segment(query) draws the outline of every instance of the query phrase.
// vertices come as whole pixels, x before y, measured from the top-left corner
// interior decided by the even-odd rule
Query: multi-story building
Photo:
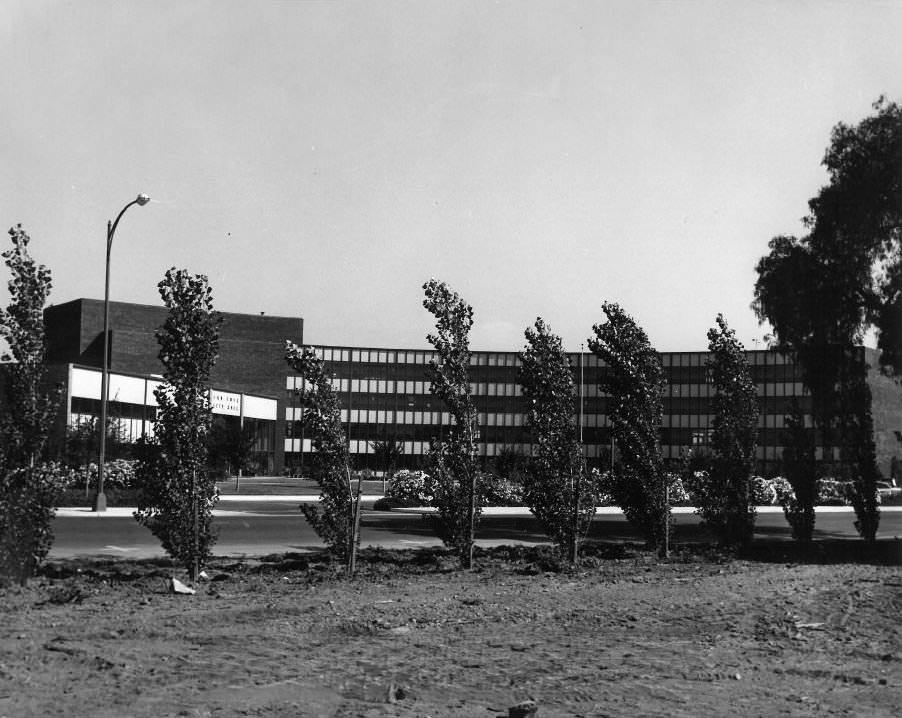
[[[283,356],[285,339],[303,342],[303,319],[223,312],[219,344],[220,354],[210,378],[214,413],[245,425],[251,423],[257,436],[256,449],[265,469],[272,472],[282,472],[285,405],[284,382],[286,366]],[[159,347],[154,333],[166,320],[167,311],[164,307],[111,301],[109,320],[110,417],[133,438],[135,432],[145,430],[155,411],[152,392],[144,390],[159,381],[164,368],[158,358]],[[44,314],[50,380],[63,386],[64,405],[58,416],[56,435],[86,416],[99,414],[99,377],[96,371],[103,363],[103,301],[80,299],[46,308]]]
[[[431,350],[319,346],[315,349],[326,362],[342,404],[342,420],[346,423],[350,451],[357,467],[378,469],[373,442],[390,441],[401,445],[404,465],[412,468],[422,464],[431,440],[447,431],[452,419],[442,403],[430,393],[426,365],[435,356]],[[301,384],[284,360],[284,341],[303,343],[303,321],[299,318],[223,313],[219,358],[210,381],[221,400],[217,412],[259,421],[259,448],[265,447],[268,471],[302,471],[312,449],[309,436],[305,436],[295,389]],[[487,463],[507,449],[528,455],[532,449],[526,402],[518,382],[518,352],[475,352],[471,358],[470,387],[479,416],[478,449]],[[59,426],[96,411],[99,404],[93,396],[81,396],[71,380],[73,369],[99,368],[102,358],[103,302],[80,299],[45,310],[48,350],[53,379],[67,385],[68,402]],[[675,461],[686,449],[706,447],[710,439],[712,386],[707,379],[707,352],[661,353],[666,379],[661,444],[665,459]],[[760,408],[757,457],[761,473],[778,472],[786,436],[785,417],[796,401],[805,414],[811,411],[811,400],[803,386],[799,370],[786,356],[767,350],[746,352],[758,393]],[[110,316],[111,372],[156,380],[162,372],[154,333],[167,317],[165,308],[112,302]],[[585,455],[591,464],[605,466],[610,460],[611,437],[606,397],[598,385],[607,367],[589,352],[568,354],[578,389],[574,402],[574,420],[581,422]],[[871,388],[878,465],[889,476],[895,457],[902,458],[902,389],[897,380],[880,374],[875,350],[859,348],[857,361]],[[118,406],[119,415],[129,412],[146,420],[153,407]],[[257,399],[275,401],[276,415],[272,420]],[[832,459],[836,449],[819,448],[819,458]],[[111,390],[112,416],[116,417],[116,394]]]
[[[334,376],[333,385],[342,401],[342,421],[346,422],[350,451],[359,467],[382,468],[375,465],[374,441],[390,441],[401,445],[406,466],[420,466],[433,437],[440,437],[452,420],[442,403],[430,394],[426,367],[435,356],[433,351],[325,346],[315,348]],[[519,358],[516,352],[473,352],[470,369],[470,388],[479,416],[478,452],[487,461],[508,449],[528,456],[531,449],[526,402],[518,382]],[[677,461],[687,449],[704,449],[710,441],[712,384],[708,380],[706,352],[661,353],[667,384],[663,399],[662,450],[665,460]],[[767,350],[745,352],[759,397],[758,470],[764,473],[778,472],[786,438],[786,417],[796,402],[810,422],[811,399],[803,385],[799,368],[785,355]],[[574,419],[581,424],[585,456],[591,465],[605,466],[611,457],[611,435],[606,396],[598,387],[607,367],[592,353],[570,353],[569,358],[578,392],[574,400]],[[877,353],[861,347],[857,353],[858,364],[871,386],[878,464],[888,476],[894,456],[902,456],[902,389],[896,381],[881,374],[877,368]],[[305,435],[295,391],[301,384],[299,376],[286,377],[286,465],[300,471],[312,445]],[[838,448],[818,448],[818,459],[838,459]]]

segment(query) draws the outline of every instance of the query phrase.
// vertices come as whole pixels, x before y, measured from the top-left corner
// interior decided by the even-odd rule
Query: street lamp
[[[150,196],[142,193],[124,207],[113,222],[108,221],[106,249],[105,282],[104,311],[102,376],[101,398],[100,441],[98,472],[98,484],[93,507],[94,512],[106,512],[106,498],[104,492],[104,468],[106,447],[108,391],[109,387],[109,295],[111,247],[116,229],[123,214],[133,205],[143,206],[150,201]]]

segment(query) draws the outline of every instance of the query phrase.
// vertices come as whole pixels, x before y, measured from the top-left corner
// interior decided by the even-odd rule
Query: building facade
[[[266,469],[274,473],[282,473],[284,454],[283,447],[285,406],[284,379],[287,366],[284,359],[285,340],[303,342],[303,319],[222,312],[219,343],[220,355],[210,377],[211,386],[216,387],[213,398],[214,414],[221,415],[224,421],[250,423],[259,434],[256,450],[265,459]],[[63,304],[47,307],[44,312],[49,380],[64,387],[64,395],[71,404],[58,414],[55,434],[60,435],[75,417],[99,411],[99,401],[80,394],[81,388],[73,385],[72,369],[84,370],[101,368],[103,355],[103,301],[78,299]],[[154,334],[167,318],[166,307],[116,302],[111,302],[109,328],[109,366],[111,374],[149,382],[160,379],[164,369],[158,358],[159,346]],[[122,420],[129,432],[139,425],[149,427],[144,419],[153,409],[153,405],[118,401],[116,386],[111,382],[109,416],[116,421]],[[269,418],[270,406],[275,407],[274,417]]]
[[[402,449],[402,465],[412,468],[422,465],[432,440],[441,437],[451,424],[451,416],[430,392],[427,367],[434,354],[431,350],[320,346],[315,349],[325,361],[338,395],[355,467],[379,470],[374,449],[375,442],[393,442]],[[302,384],[284,360],[284,340],[304,343],[302,318],[223,313],[219,358],[210,381],[219,393],[275,400],[276,411],[268,469],[302,474],[312,451],[310,436],[305,436],[296,391]],[[478,452],[486,463],[510,450],[528,456],[532,447],[527,417],[528,407],[518,382],[519,360],[517,352],[475,351],[470,366],[471,392],[479,415]],[[677,462],[687,449],[703,449],[709,444],[712,424],[712,387],[707,378],[707,352],[664,352],[660,356],[667,383],[663,398],[662,449],[665,460]],[[69,386],[73,404],[60,416],[60,429],[83,409],[88,415],[97,408],[89,398],[71,391],[71,368],[100,368],[102,361],[103,301],[81,299],[47,308],[45,318],[51,380]],[[796,402],[810,423],[811,399],[803,385],[800,370],[788,357],[770,350],[746,351],[760,405],[757,457],[759,473],[778,473],[786,438],[786,417]],[[110,316],[110,364],[112,373],[155,379],[162,373],[154,331],[166,320],[165,307],[112,302]],[[585,454],[590,465],[604,467],[611,462],[611,435],[606,396],[598,386],[608,368],[593,353],[568,354],[578,390],[574,402],[574,419],[580,422]],[[902,459],[902,390],[897,379],[880,374],[875,350],[859,348],[856,360],[870,387],[878,464],[885,477],[890,475],[896,460]],[[817,457],[828,460],[836,458],[837,449],[820,447]],[[116,394],[111,384],[111,410],[116,408]],[[230,405],[229,411],[241,413],[240,407]]]
[[[358,467],[377,469],[374,444],[385,440],[401,446],[403,466],[421,466],[432,438],[441,436],[452,420],[440,401],[430,394],[426,368],[435,355],[432,351],[336,346],[316,347],[333,377],[333,386],[339,395],[351,453]],[[508,450],[529,456],[532,438],[527,421],[528,405],[518,382],[519,360],[517,352],[473,352],[470,369],[470,389],[479,417],[478,452],[486,462]],[[689,449],[703,450],[709,445],[713,419],[711,398],[714,390],[708,379],[706,352],[677,352],[659,354],[667,381],[663,398],[662,451],[665,460],[675,462]],[[787,356],[771,350],[745,352],[758,393],[760,411],[757,454],[758,471],[764,474],[778,473],[786,440],[786,417],[797,403],[810,425],[811,399],[802,382],[800,369]],[[598,386],[608,367],[592,353],[570,353],[569,358],[578,392],[574,400],[574,419],[581,423],[584,452],[590,465],[604,467],[611,462],[611,431],[607,410],[608,398]],[[895,456],[902,457],[902,391],[897,380],[883,376],[877,369],[877,352],[860,347],[856,358],[861,371],[866,375],[872,391],[878,466],[888,476]],[[300,377],[288,375],[286,383],[286,466],[301,472],[312,446],[305,435],[295,390],[303,385]],[[838,448],[820,447],[817,454],[819,460],[838,460]]]

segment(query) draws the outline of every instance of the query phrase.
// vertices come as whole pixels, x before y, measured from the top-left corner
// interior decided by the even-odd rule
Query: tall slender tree
[[[621,469],[613,479],[613,497],[629,521],[642,533],[649,545],[666,554],[669,537],[670,509],[667,497],[666,477],[660,446],[660,430],[663,414],[662,393],[666,383],[658,354],[650,343],[644,330],[617,303],[605,302],[602,307],[606,321],[593,327],[595,336],[588,340],[589,347],[606,365],[598,385],[608,394],[608,414],[616,446],[621,462]]]
[[[319,505],[303,505],[301,509],[308,521],[333,554],[345,563],[349,575],[354,574],[359,532],[360,510],[360,484],[358,480],[356,496],[351,482],[350,461],[347,438],[344,433],[339,399],[333,387],[331,375],[326,372],[323,361],[310,346],[302,348],[291,342],[286,342],[286,361],[304,380],[302,388],[295,390],[303,410],[303,422],[313,445],[312,477],[321,489]]]
[[[480,478],[476,453],[477,414],[470,391],[469,368],[471,353],[469,349],[469,332],[473,324],[473,308],[445,283],[431,278],[424,286],[424,307],[435,317],[436,331],[426,336],[439,358],[429,362],[430,392],[444,402],[452,418],[452,424],[440,440],[433,440],[429,458],[430,470],[435,483],[434,504],[438,510],[433,523],[437,533],[444,543],[458,551],[463,568],[472,568],[476,525],[481,513],[478,485]]]
[[[209,397],[209,377],[218,356],[220,315],[213,310],[212,290],[206,277],[173,268],[167,271],[158,288],[169,315],[155,335],[160,346],[159,358],[164,367],[164,382],[154,392],[158,407],[153,440],[155,451],[139,465],[136,478],[140,489],[140,496],[134,517],[158,538],[169,555],[184,565],[194,581],[200,569],[209,561],[216,536],[212,523],[212,511],[219,497],[212,472],[206,471],[207,445],[212,419],[212,412]]]
[[[718,314],[715,326],[708,331],[709,351],[707,366],[709,377],[714,389],[710,464],[706,481],[701,485],[699,514],[721,543],[730,546],[742,547],[748,544],[753,537],[755,518],[755,505],[751,482],[757,435],[758,407],[755,387],[742,344],[738,341],[722,315]]]
[[[525,496],[528,506],[572,565],[578,560],[580,542],[587,532],[595,511],[597,496],[592,482],[586,480],[584,459],[577,426],[574,420],[574,402],[576,394],[571,365],[560,340],[539,316],[533,327],[525,330],[526,346],[519,356],[521,365],[519,379],[524,395],[530,403],[529,420],[533,435],[533,451],[524,480]]]
[[[52,522],[55,512],[55,505],[66,479],[57,465],[43,462],[48,434],[59,404],[59,390],[49,392],[44,389],[45,371],[45,352],[43,310],[51,288],[51,272],[46,266],[35,263],[28,250],[30,239],[20,224],[8,231],[13,247],[2,254],[12,276],[8,284],[10,304],[0,312],[0,336],[9,344],[9,353],[2,357],[6,363],[0,368],[0,379],[3,383],[0,405],[0,572],[24,585],[49,551],[53,541]]]

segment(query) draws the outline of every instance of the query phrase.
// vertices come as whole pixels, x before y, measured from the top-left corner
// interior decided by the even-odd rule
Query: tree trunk
[[[579,499],[581,487],[581,471],[579,471],[575,486],[574,484],[572,467],[571,469],[570,476],[572,503],[572,519],[569,552],[569,562],[571,566],[575,566],[578,560],[579,542]]]

